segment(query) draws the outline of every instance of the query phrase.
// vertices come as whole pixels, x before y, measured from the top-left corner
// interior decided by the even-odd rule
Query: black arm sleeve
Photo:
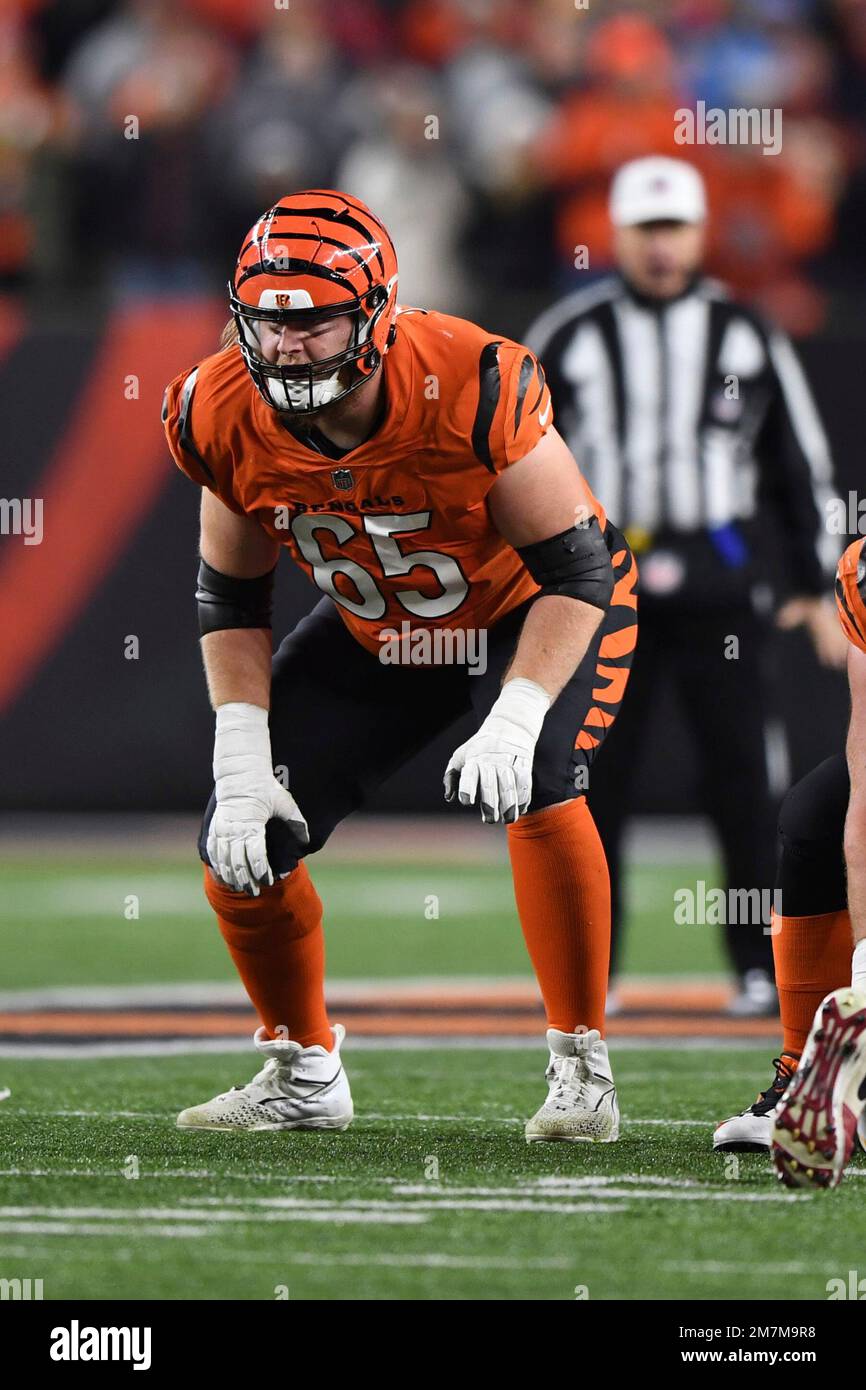
[[[234,578],[223,574],[201,560],[198,575],[196,594],[200,632],[202,636],[217,630],[245,628],[270,628],[272,624],[272,596],[276,566],[269,572],[261,576],[249,579]]]
[[[516,549],[533,579],[542,587],[542,593],[568,596],[604,610],[608,607],[614,588],[613,568],[609,552],[596,517],[592,517],[588,524],[574,527],[556,536]]]

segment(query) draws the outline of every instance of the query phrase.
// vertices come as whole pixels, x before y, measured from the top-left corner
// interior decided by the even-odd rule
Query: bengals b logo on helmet
[[[268,405],[285,413],[306,414],[339,400],[364,383],[379,368],[393,338],[398,276],[396,252],[386,228],[362,201],[332,190],[308,190],[285,197],[258,219],[244,240],[229,287],[230,305],[237,329],[240,349],[255,386]],[[348,316],[350,327],[345,348],[327,357],[298,365],[279,365],[263,352],[262,325],[302,325]]]

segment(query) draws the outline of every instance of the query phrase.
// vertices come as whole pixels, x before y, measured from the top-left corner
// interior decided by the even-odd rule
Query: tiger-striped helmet
[[[386,228],[360,200],[333,190],[308,190],[284,197],[260,217],[244,240],[229,288],[231,309],[237,328],[241,353],[254,383],[266,403],[282,413],[305,414],[345,397],[377,371],[392,341],[398,279],[396,253]],[[347,348],[318,362],[278,366],[264,359],[259,335],[261,323],[303,323],[341,315],[352,317],[352,331]]]

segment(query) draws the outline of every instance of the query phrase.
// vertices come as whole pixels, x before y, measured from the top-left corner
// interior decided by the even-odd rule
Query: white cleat
[[[853,1150],[866,1095],[866,997],[850,988],[842,988],[829,993],[817,1010],[796,1076],[775,1116],[772,1135],[772,1158],[778,1177],[787,1187],[834,1188],[841,1180]]]
[[[761,1093],[750,1107],[720,1123],[714,1131],[713,1140],[713,1150],[719,1152],[761,1152],[770,1150],[772,1125],[786,1089],[796,1069],[796,1059],[785,1054],[774,1060],[775,1075],[771,1086]]]
[[[546,1072],[549,1089],[547,1101],[527,1123],[525,1129],[526,1141],[614,1142],[619,1136],[619,1111],[606,1043],[602,1040],[598,1030],[569,1034],[556,1029],[548,1029],[546,1035],[550,1053],[550,1062]]]
[[[341,1061],[340,1048],[345,1035],[345,1028],[339,1024],[331,1028],[335,1047],[329,1052],[319,1045],[302,1048],[297,1042],[269,1039],[263,1026],[256,1030],[254,1045],[267,1060],[264,1066],[247,1085],[234,1087],[201,1105],[182,1110],[176,1122],[178,1128],[230,1131],[288,1130],[299,1129],[345,1130],[352,1121],[353,1107],[348,1080]]]

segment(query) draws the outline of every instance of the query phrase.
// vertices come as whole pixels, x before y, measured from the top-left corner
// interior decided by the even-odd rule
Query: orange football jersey
[[[162,415],[172,456],[184,473],[237,513],[254,516],[269,535],[285,546],[318,588],[335,600],[350,631],[369,651],[379,652],[382,634],[423,628],[487,628],[539,589],[518,555],[494,528],[486,503],[487,492],[503,469],[530,453],[552,421],[551,399],[540,365],[529,350],[509,340],[497,339],[470,322],[432,311],[399,309],[395,339],[383,362],[386,402],[384,417],[372,437],[335,458],[295,436],[257,393],[236,346],[219,351],[168,386]],[[587,508],[605,525],[604,511],[585,484]]]
[[[860,538],[847,547],[838,564],[835,583],[835,593],[838,612],[844,630],[849,640],[862,651],[866,652],[866,561],[863,555],[864,540]]]

